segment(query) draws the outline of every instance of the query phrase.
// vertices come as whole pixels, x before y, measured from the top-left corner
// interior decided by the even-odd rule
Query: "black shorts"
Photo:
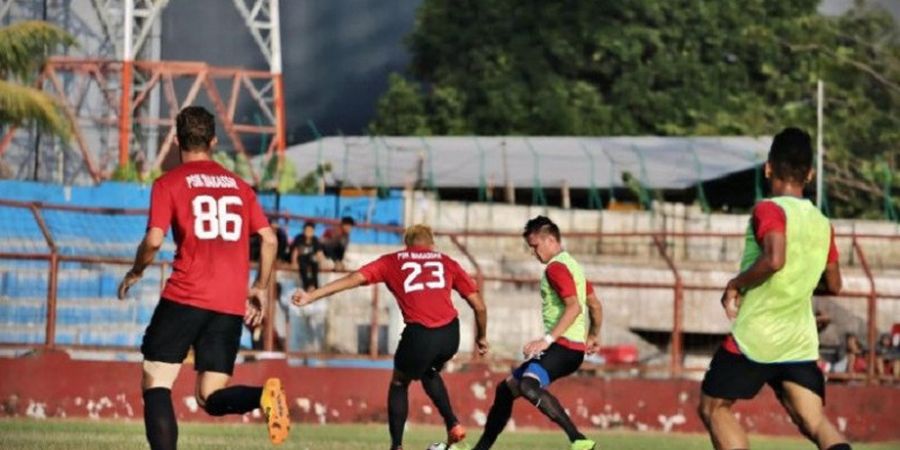
[[[402,333],[394,358],[394,365],[395,369],[411,379],[419,379],[429,371],[439,372],[445,363],[451,359],[457,352],[459,347],[459,322],[457,318],[446,325],[435,328],[428,328],[420,324],[408,323]]]
[[[539,379],[542,388],[546,386],[558,379],[574,373],[579,368],[583,361],[584,357],[584,351],[575,350],[562,346],[557,343],[553,343],[539,356],[526,361],[513,371],[512,376],[518,380],[527,375]]]
[[[779,397],[783,390],[782,382],[787,381],[793,382],[816,393],[825,401],[824,376],[815,361],[779,363],[761,363],[753,361],[741,354],[735,354],[720,347],[714,356],[706,373],[701,386],[702,393],[711,397],[734,400],[739,399],[749,399],[756,396],[764,384],[769,384]]]
[[[221,313],[186,305],[162,298],[155,309],[144,336],[141,351],[145,360],[169,363],[182,363],[192,345],[195,352],[195,370],[199,372],[208,371],[232,374],[242,332],[243,320],[241,316]]]

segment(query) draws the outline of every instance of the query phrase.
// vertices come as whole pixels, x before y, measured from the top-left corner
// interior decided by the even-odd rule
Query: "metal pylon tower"
[[[95,182],[108,178],[116,167],[122,167],[136,159],[144,160],[141,169],[145,174],[160,166],[173,141],[175,113],[204,93],[212,104],[235,151],[245,153],[242,136],[254,134],[272,136],[266,155],[282,154],[286,145],[280,37],[279,0],[233,0],[233,5],[239,12],[249,33],[258,45],[269,66],[267,72],[213,67],[202,63],[181,63],[160,61],[161,14],[172,0],[60,0],[48,1],[0,0],[0,26],[21,20],[43,19],[55,23],[73,34],[80,44],[65,56],[51,58],[39,78],[43,88],[57,96],[76,127],[71,145],[65,146],[55,140],[34,138],[35,131],[8,129],[0,144],[0,157],[4,156],[11,142],[27,151],[33,146],[35,167],[42,156],[40,150],[50,140],[61,161],[67,158],[67,147],[76,147],[83,159],[83,164],[76,164],[78,174],[60,177],[60,182],[72,182],[74,178],[82,179],[85,172]],[[243,95],[252,99],[263,124],[237,124],[234,119],[238,98]],[[178,98],[174,82],[187,79],[190,89]]]

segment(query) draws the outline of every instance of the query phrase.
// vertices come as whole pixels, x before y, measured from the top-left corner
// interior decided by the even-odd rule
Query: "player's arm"
[[[164,234],[163,230],[157,227],[150,227],[138,247],[136,253],[132,268],[126,274],[119,286],[118,291],[118,297],[120,300],[124,299],[130,287],[140,279],[146,267],[152,263],[164,240]]]
[[[834,229],[832,227],[829,252],[826,267],[823,276],[828,293],[835,295],[839,294],[842,289],[842,278],[839,263],[839,256],[835,241]]]
[[[783,232],[777,232],[773,231],[766,234],[763,239],[763,251],[753,264],[728,282],[722,297],[721,302],[729,319],[736,319],[740,304],[740,291],[759,285],[767,280],[783,267],[785,259],[785,236]]]
[[[838,295],[842,289],[842,277],[838,261],[827,263],[824,274],[825,284],[830,294],[834,295]]]
[[[560,263],[550,263],[546,269],[546,275],[551,287],[562,300],[564,307],[563,313],[558,321],[554,326],[543,338],[532,341],[525,345],[523,352],[527,358],[533,357],[546,349],[556,340],[563,335],[574,322],[582,311],[581,305],[579,303],[574,278],[566,266]]]
[[[487,341],[486,329],[487,327],[487,308],[479,292],[476,291],[464,297],[464,298],[473,311],[476,325],[476,344],[479,354],[483,355],[487,353],[489,347]]]
[[[775,202],[765,201],[756,205],[751,216],[751,223],[755,238],[761,248],[761,253],[749,267],[728,282],[721,299],[727,317],[731,319],[736,318],[740,303],[740,291],[762,284],[783,267],[785,262],[786,240],[785,236],[786,218],[782,209]]]
[[[299,289],[295,292],[292,298],[292,302],[298,306],[302,306],[307,305],[323,298],[328,297],[334,294],[366,284],[368,280],[361,272],[355,271],[310,292]]]
[[[451,275],[452,283],[452,288],[462,296],[473,311],[476,324],[476,335],[475,344],[479,355],[485,355],[489,349],[486,332],[487,322],[487,312],[486,305],[478,289],[478,285],[466,271],[453,259],[445,256],[444,259],[444,265]]]
[[[601,328],[603,314],[602,309],[602,305],[595,291],[591,288],[587,295],[586,304],[589,313],[590,325],[586,343],[588,353],[595,353],[599,348],[599,339]],[[587,286],[591,286],[589,282]]]
[[[750,288],[759,285],[767,280],[784,266],[786,245],[784,233],[772,231],[766,234],[763,240],[763,251],[754,263],[748,268],[736,277],[729,281],[728,287],[739,290]]]
[[[257,273],[257,278],[254,284],[254,288],[268,290],[272,277],[275,261],[277,256],[278,242],[277,236],[271,227],[264,227],[256,231],[260,238],[260,258],[259,267]]]
[[[260,253],[257,277],[250,289],[244,319],[245,324],[255,328],[261,324],[264,318],[269,295],[270,286],[277,254],[278,241],[277,236],[272,228],[268,226],[264,226],[256,231],[260,238]]]
[[[569,327],[574,323],[581,311],[581,307],[578,302],[577,296],[569,296],[561,298],[565,306],[565,310],[557,323],[550,332],[541,339],[535,340],[526,344],[523,350],[523,354],[528,358],[532,358],[538,355],[545,350],[557,339],[562,336]]]
[[[569,296],[562,299],[565,306],[565,310],[557,323],[549,333],[550,337],[554,341],[563,335],[574,323],[578,316],[583,311],[579,304],[577,296]]]

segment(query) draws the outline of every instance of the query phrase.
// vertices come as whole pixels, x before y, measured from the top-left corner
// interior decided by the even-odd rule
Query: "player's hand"
[[[477,352],[479,356],[483,356],[487,354],[489,350],[489,344],[486,338],[482,337],[477,339],[475,343],[476,345]]]
[[[741,298],[738,289],[734,287],[729,283],[724,292],[721,301],[728,319],[732,320],[736,319],[739,310]]]
[[[292,297],[292,303],[297,306],[304,306],[309,304],[315,301],[315,300],[309,292],[302,289],[298,288],[295,292]]]
[[[545,350],[550,346],[544,339],[537,339],[526,344],[523,349],[523,353],[526,358],[533,358],[537,357]]]
[[[590,355],[595,354],[599,352],[600,348],[599,338],[596,336],[588,336],[586,340],[586,348],[585,353]]]
[[[124,300],[131,286],[141,279],[142,275],[129,270],[125,275],[118,287],[117,296],[119,300]]]
[[[268,289],[257,287],[251,287],[247,301],[246,310],[244,318],[245,324],[251,327],[256,327],[260,325],[264,318],[266,306],[268,298]]]

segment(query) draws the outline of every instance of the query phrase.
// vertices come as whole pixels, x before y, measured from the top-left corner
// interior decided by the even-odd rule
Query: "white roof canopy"
[[[287,148],[287,156],[301,174],[310,171],[320,162],[331,164],[333,177],[347,186],[369,187],[378,186],[401,187],[419,182],[425,184],[430,177],[435,187],[476,188],[482,185],[503,186],[510,182],[517,187],[558,187],[566,181],[571,188],[591,188],[623,187],[622,173],[629,172],[649,188],[683,189],[705,181],[748,169],[765,161],[772,137],[531,137],[513,136],[491,137],[382,137],[352,136],[348,137],[329,137]]]

